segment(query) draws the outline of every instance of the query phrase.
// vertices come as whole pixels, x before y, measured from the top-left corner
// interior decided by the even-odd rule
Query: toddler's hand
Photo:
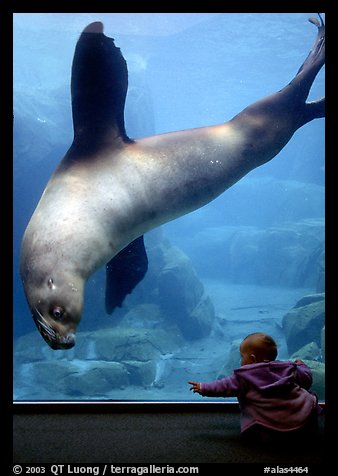
[[[195,393],[200,393],[201,391],[201,384],[197,382],[191,381],[188,382],[188,383],[193,386],[189,389],[191,390]]]

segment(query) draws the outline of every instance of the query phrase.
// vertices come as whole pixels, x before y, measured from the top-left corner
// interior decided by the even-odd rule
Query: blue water
[[[127,61],[129,70],[129,90],[126,107],[126,127],[129,137],[138,138],[159,133],[217,124],[228,120],[249,104],[284,87],[292,78],[307,55],[315,39],[316,28],[306,21],[313,13],[285,14],[83,14],[14,14],[14,370],[14,398],[20,400],[106,399],[127,400],[194,400],[202,398],[188,392],[187,379],[214,379],[231,359],[231,344],[257,330],[270,333],[278,340],[281,358],[290,358],[282,325],[283,316],[304,296],[323,292],[321,266],[324,250],[324,119],[315,120],[300,129],[275,159],[251,173],[214,201],[197,211],[165,225],[145,238],[152,262],[147,276],[125,303],[122,309],[108,317],[104,311],[104,270],[97,272],[89,281],[86,289],[85,306],[76,347],[69,351],[52,351],[42,340],[30,315],[19,276],[19,254],[22,235],[51,174],[67,150],[72,140],[70,89],[71,64],[76,42],[83,28],[92,21],[103,21],[106,35],[113,37]],[[163,242],[175,265],[188,261],[196,288],[204,290],[212,318],[207,335],[182,335],[177,308],[170,289],[157,296],[159,253]],[[321,70],[313,86],[309,100],[324,96],[325,69]],[[324,361],[320,325],[312,339],[320,349],[310,358],[316,363]],[[187,283],[181,302],[190,299],[191,284]],[[111,335],[111,348],[108,353],[109,342],[103,342],[102,332]],[[115,350],[120,344],[126,348],[124,357]]]

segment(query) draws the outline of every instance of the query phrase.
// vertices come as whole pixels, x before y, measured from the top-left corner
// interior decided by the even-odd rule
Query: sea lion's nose
[[[69,349],[75,346],[76,341],[76,337],[74,333],[70,333],[64,336],[57,335],[55,339],[45,339],[49,345],[53,350],[57,350],[59,349],[64,350]]]
[[[69,349],[75,346],[76,338],[75,334],[74,333],[70,333],[65,336],[59,337],[57,342],[58,346],[57,348],[62,349]]]

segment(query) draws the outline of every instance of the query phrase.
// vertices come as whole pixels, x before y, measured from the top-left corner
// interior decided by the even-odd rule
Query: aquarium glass
[[[70,90],[71,68],[75,46],[81,32],[92,21],[103,21],[106,35],[114,38],[128,63],[129,81],[125,118],[127,134],[135,139],[162,133],[219,124],[228,120],[253,102],[281,89],[292,79],[309,52],[316,36],[316,28],[307,21],[312,13],[17,13],[14,19],[14,401],[169,401],[190,402],[233,401],[237,399],[207,399],[189,391],[188,381],[209,381],[228,375],[240,365],[239,344],[246,335],[258,331],[270,334],[278,343],[278,360],[303,359],[313,371],[313,390],[324,400],[325,341],[324,336],[325,299],[324,264],[324,119],[315,120],[299,129],[276,158],[251,172],[216,199],[194,212],[167,223],[144,235],[150,265],[146,276],[113,315],[107,315],[104,308],[105,266],[91,276],[86,286],[84,312],[77,333],[77,344],[70,350],[52,350],[42,338],[33,321],[20,278],[20,245],[25,228],[51,175],[71,144],[73,135]],[[324,72],[322,68],[310,92],[310,101],[324,96]]]

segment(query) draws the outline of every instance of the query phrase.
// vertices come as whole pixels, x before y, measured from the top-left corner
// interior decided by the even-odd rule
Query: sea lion
[[[224,124],[158,135],[135,141],[128,138],[124,123],[124,108],[128,82],[127,66],[120,49],[115,46],[114,40],[104,35],[102,22],[91,23],[82,33],[77,43],[73,61],[71,85],[74,138],[73,143],[48,183],[24,234],[22,242],[20,271],[27,299],[37,327],[52,349],[66,349],[75,345],[75,332],[81,318],[85,283],[93,272],[107,262],[106,309],[110,314],[145,275],[148,263],[143,241],[143,234],[151,229],[201,207],[215,198],[253,169],[271,160],[285,146],[297,129],[316,118],[324,117],[324,98],[313,102],[306,102],[311,85],[325,61],[325,26],[319,14],[320,21],[311,19],[319,30],[313,47],[292,81],[280,91],[253,104]]]

